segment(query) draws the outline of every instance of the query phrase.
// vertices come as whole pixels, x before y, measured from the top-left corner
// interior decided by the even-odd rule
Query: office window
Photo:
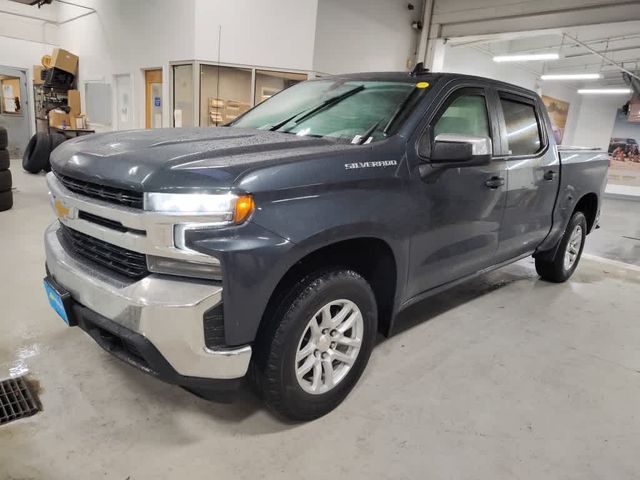
[[[191,64],[177,65],[173,66],[173,125],[176,127],[192,127],[194,124],[193,65]]]
[[[254,104],[256,105],[269,98],[282,90],[307,79],[307,75],[295,73],[260,70],[256,70],[255,77],[255,81]]]
[[[22,101],[20,93],[20,81],[18,77],[5,76],[0,75],[0,87],[1,92],[0,105],[0,113],[7,114],[17,114],[21,112],[22,108]]]
[[[232,121],[251,107],[251,83],[252,73],[250,69],[209,65],[201,65],[200,100],[200,126],[218,126]]]

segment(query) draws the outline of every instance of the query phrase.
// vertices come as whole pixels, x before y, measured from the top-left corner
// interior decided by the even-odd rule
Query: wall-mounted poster
[[[619,184],[640,186],[640,123],[628,121],[626,115],[620,108],[617,112],[608,150],[610,161],[609,182]]]
[[[543,102],[547,109],[552,125],[555,139],[557,144],[561,144],[564,135],[567,119],[570,103],[548,96],[542,95]]]

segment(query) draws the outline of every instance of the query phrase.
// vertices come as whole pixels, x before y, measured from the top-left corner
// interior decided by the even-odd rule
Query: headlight
[[[244,222],[251,214],[255,208],[255,204],[251,195],[237,195],[232,193],[220,194],[176,194],[151,192],[144,195],[144,209],[150,211],[174,215],[197,216],[207,216],[206,226],[239,224]],[[189,219],[192,224],[194,219]]]
[[[190,230],[208,229],[241,224],[247,220],[256,208],[252,195],[239,195],[231,193],[217,194],[180,194],[151,192],[144,195],[144,210],[168,215],[174,223],[173,228],[173,238],[175,248],[186,251],[192,250],[185,242],[186,232]],[[209,261],[187,260],[182,259],[177,260],[161,257],[147,256],[148,269],[153,272],[201,278],[219,279],[221,272],[219,263],[212,256]]]

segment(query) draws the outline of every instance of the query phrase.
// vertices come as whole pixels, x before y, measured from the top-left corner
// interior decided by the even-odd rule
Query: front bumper
[[[114,328],[123,333],[131,332],[136,340],[142,339],[152,347],[144,351],[155,350],[171,369],[156,367],[151,373],[155,373],[164,380],[186,386],[186,377],[197,379],[234,379],[242,377],[246,374],[251,356],[251,346],[212,350],[205,346],[203,328],[203,313],[222,301],[222,287],[211,283],[152,274],[138,281],[131,282],[118,280],[107,271],[99,268],[80,258],[71,255],[65,250],[58,237],[59,224],[57,221],[48,227],[45,236],[46,262],[50,274],[57,283],[69,292],[77,305],[79,316],[88,318],[91,324],[100,323],[100,319],[106,320],[100,328],[115,335]],[[162,371],[169,371],[169,375],[161,375]],[[150,355],[157,360],[158,356]]]

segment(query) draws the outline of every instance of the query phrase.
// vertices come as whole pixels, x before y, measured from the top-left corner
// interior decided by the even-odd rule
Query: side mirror
[[[479,165],[488,164],[491,158],[492,152],[492,143],[490,138],[478,136],[457,134],[445,134],[444,133],[436,136],[432,145],[429,158],[431,163],[439,164],[450,163],[470,165]]]

